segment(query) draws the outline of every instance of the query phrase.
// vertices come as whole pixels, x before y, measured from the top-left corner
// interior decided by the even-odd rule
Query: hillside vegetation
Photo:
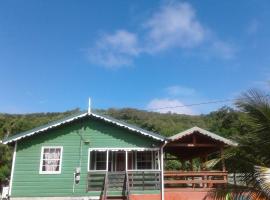
[[[129,123],[134,124],[148,130],[156,132],[166,136],[170,136],[186,129],[196,126],[209,130],[226,137],[234,138],[239,135],[244,134],[247,127],[245,123],[245,114],[228,107],[224,107],[219,110],[206,115],[193,116],[168,113],[166,114],[162,114],[154,112],[150,112],[128,108],[124,109],[119,109],[97,110],[95,111],[108,115],[117,119],[125,121]],[[49,113],[17,114],[0,114],[0,138],[3,139],[6,135],[10,135],[25,131],[30,129],[67,116],[79,112],[78,108],[70,111],[59,113]],[[2,184],[6,182],[9,176],[11,165],[12,147],[4,145],[0,145],[0,180]]]

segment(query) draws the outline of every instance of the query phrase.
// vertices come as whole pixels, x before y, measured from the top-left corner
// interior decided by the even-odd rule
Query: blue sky
[[[152,109],[190,104],[222,99],[235,98],[243,91],[255,87],[268,90],[267,82],[270,78],[270,11],[270,1],[263,0],[214,1],[210,0],[198,1],[162,1],[150,0],[126,1],[122,0],[98,1],[39,0],[17,1],[12,0],[0,2],[0,112],[20,113],[62,111],[78,107],[86,110],[88,97],[92,98],[93,108],[126,107],[132,107],[142,109]],[[158,110],[162,112],[172,111],[178,113],[197,114],[211,112],[226,103]]]

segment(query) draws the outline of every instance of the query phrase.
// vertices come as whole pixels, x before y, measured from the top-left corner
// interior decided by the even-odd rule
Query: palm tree
[[[237,148],[228,150],[226,158],[231,163],[230,168],[238,167],[232,170],[239,172],[239,165],[236,164],[241,162],[241,174],[238,178],[238,181],[233,184],[228,184],[226,188],[218,189],[209,193],[209,196],[215,199],[224,199],[228,200],[235,199],[239,200],[270,199],[270,95],[256,89],[252,89],[242,94],[242,96],[237,100],[236,105],[242,112],[246,113],[247,118],[247,122],[249,125],[249,129],[247,133],[237,138],[240,144]],[[218,161],[210,161],[213,163],[218,163]]]

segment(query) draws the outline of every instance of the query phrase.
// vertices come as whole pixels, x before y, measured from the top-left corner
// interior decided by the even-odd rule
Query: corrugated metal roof
[[[32,129],[28,131],[22,132],[18,134],[13,135],[3,140],[2,143],[5,144],[11,143],[38,133],[41,133],[48,130],[62,125],[76,120],[82,118],[89,116],[87,117],[94,117],[108,122],[116,125],[147,136],[152,138],[156,140],[163,141],[165,140],[165,137],[164,137],[159,134],[149,131],[145,130],[134,125],[131,125],[127,123],[121,121],[108,116],[103,115],[92,112],[91,113],[85,112],[81,112],[76,114],[75,114],[60,120],[55,121],[39,127]]]
[[[194,133],[194,132],[198,132],[203,135],[207,136],[215,140],[217,140],[231,146],[236,146],[239,144],[231,140],[225,138],[216,134],[203,129],[195,126],[195,127],[189,129],[179,133],[170,137],[169,136],[169,140],[174,141],[182,138],[188,135],[190,135]]]

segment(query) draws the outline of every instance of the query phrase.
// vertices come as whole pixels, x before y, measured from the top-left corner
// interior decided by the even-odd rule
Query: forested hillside
[[[206,115],[193,116],[168,113],[166,114],[162,114],[154,112],[150,112],[128,108],[124,109],[119,109],[97,110],[96,111],[126,122],[137,125],[145,129],[159,133],[168,136],[172,135],[189,128],[196,126],[209,130],[226,137],[235,137],[238,135],[245,133],[246,126],[245,121],[245,115],[231,108],[225,107]],[[10,135],[33,128],[78,112],[79,112],[78,108],[73,110],[61,113],[37,113],[20,115],[10,114],[0,114],[0,135],[1,139],[8,134]],[[3,182],[8,178],[10,172],[11,160],[11,155],[12,149],[4,145],[0,145],[0,181]]]
[[[236,135],[244,133],[246,128],[245,118],[245,114],[228,107],[223,107],[217,111],[211,113],[206,115],[199,115],[195,116],[174,114],[172,113],[163,114],[154,112],[148,112],[140,110],[132,109],[113,109],[103,110],[98,111],[113,117],[117,119],[125,121],[129,123],[137,125],[145,129],[156,132],[166,136],[170,136],[175,134],[186,129],[190,128],[194,126],[198,126],[226,137],[232,137]]]

